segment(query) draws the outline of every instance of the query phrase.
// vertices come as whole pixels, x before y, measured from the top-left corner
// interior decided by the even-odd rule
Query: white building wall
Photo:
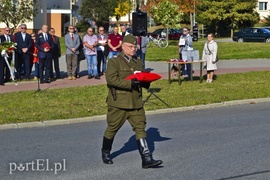
[[[262,20],[269,15],[270,15],[270,10],[269,12],[270,8],[270,0],[258,0],[258,2],[256,10],[259,14],[260,15],[260,19]]]

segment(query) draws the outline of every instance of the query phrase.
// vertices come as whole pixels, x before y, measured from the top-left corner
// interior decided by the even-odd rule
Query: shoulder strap
[[[213,54],[210,50],[208,45],[208,41],[207,43],[207,48],[211,55],[212,54]]]

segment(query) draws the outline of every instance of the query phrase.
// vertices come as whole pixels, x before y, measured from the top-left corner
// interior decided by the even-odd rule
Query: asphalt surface
[[[262,180],[268,180],[270,176],[270,156],[269,152],[270,140],[269,102],[264,102],[204,109],[191,110],[187,111],[152,115],[147,115],[147,130],[149,147],[154,153],[154,158],[165,161],[159,168],[145,170],[141,168],[141,161],[137,150],[133,131],[127,122],[116,136],[112,152],[114,165],[106,165],[102,163],[100,150],[102,138],[106,125],[105,120],[67,125],[39,128],[32,128],[0,130],[0,179],[7,180],[12,179],[41,179],[52,179],[59,180],[66,179],[101,180],[105,179],[118,180],[136,179],[189,180],[225,180],[230,179],[245,180],[249,179]],[[39,168],[35,165],[39,162]]]

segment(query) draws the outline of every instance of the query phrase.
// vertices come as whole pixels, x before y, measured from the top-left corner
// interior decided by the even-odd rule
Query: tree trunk
[[[190,13],[190,32],[194,33],[193,32],[193,16],[191,12]]]

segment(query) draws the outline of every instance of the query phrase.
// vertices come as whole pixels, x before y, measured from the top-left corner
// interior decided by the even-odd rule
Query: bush
[[[78,32],[86,32],[89,27],[91,27],[90,23],[88,21],[84,20],[82,21],[80,21],[77,26]]]

